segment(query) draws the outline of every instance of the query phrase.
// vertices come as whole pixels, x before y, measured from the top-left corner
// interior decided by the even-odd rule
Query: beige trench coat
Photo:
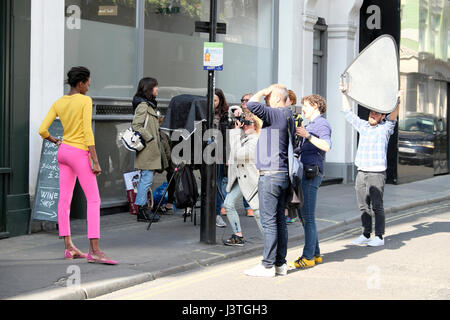
[[[256,167],[255,161],[256,147],[259,138],[259,134],[251,134],[241,140],[241,129],[232,129],[229,138],[231,150],[229,159],[228,176],[228,183],[226,191],[230,192],[236,180],[237,180],[243,195],[253,210],[258,210],[259,208],[258,190],[259,172]]]
[[[141,151],[136,153],[135,168],[141,170],[162,170],[161,151],[161,144],[159,132],[159,119],[154,109],[146,103],[142,101],[138,106],[136,110],[132,125],[133,130],[140,133],[146,143],[146,147]],[[147,114],[149,114],[149,120],[146,127],[144,128]]]

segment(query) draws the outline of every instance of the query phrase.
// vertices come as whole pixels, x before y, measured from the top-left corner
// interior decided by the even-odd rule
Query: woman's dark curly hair
[[[307,101],[308,102],[313,106],[317,106],[320,113],[323,114],[325,113],[327,109],[327,105],[325,99],[319,95],[314,94],[304,97],[301,102],[303,106],[303,104]]]
[[[77,86],[80,82],[86,83],[89,80],[90,76],[90,70],[85,67],[79,66],[80,67],[75,67],[71,68],[69,72],[67,74],[68,80],[67,78],[66,83],[70,85],[73,88]]]

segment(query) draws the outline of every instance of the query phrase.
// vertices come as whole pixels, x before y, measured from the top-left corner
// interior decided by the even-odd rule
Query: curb
[[[85,300],[95,298],[118,291],[168,276],[209,266],[230,259],[255,253],[261,253],[265,246],[261,244],[246,249],[192,262],[182,265],[161,270],[151,273],[147,272],[114,280],[105,280],[98,284],[78,287],[67,288],[61,288],[27,294],[10,298],[6,300]],[[450,195],[426,200],[422,200],[407,204],[395,206],[385,209],[385,214],[391,214],[412,208],[440,202],[450,200]],[[342,227],[346,225],[351,225],[361,220],[359,216],[317,230],[319,234],[334,230]],[[288,238],[288,243],[305,239],[303,234]]]

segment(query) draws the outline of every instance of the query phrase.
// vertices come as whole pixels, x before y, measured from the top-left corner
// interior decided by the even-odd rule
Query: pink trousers
[[[87,202],[87,227],[89,239],[100,239],[100,203],[101,203],[96,176],[92,171],[90,163],[89,152],[81,149],[70,146],[62,143],[58,150],[57,159],[59,166],[59,184],[60,190],[58,206],[58,213],[59,235],[62,237],[67,236],[71,236],[70,225],[70,208],[75,184],[77,177],[85,195]]]

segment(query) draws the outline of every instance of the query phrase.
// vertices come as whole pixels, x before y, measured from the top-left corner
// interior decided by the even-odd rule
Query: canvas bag
[[[134,131],[132,127],[129,127],[129,128],[122,133],[121,132],[120,139],[126,149],[132,152],[138,152],[144,149],[146,145],[140,133],[136,131]],[[144,126],[144,128],[146,128],[149,120],[149,114],[147,114],[146,120]]]

